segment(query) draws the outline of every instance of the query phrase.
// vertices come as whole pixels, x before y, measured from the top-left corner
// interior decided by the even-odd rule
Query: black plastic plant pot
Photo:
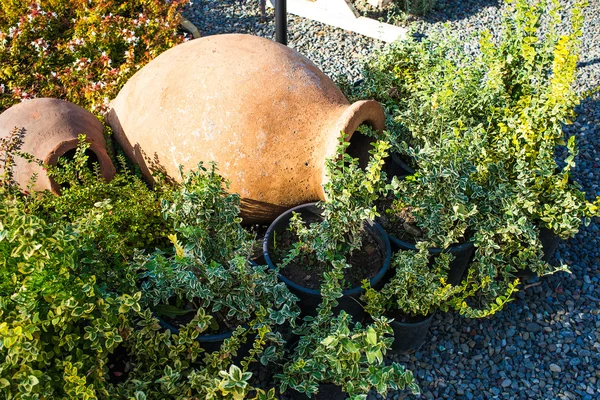
[[[540,228],[539,238],[541,242],[543,250],[543,254],[542,261],[549,262],[553,256],[560,242],[560,237],[551,230],[547,228]]]
[[[344,400],[348,398],[348,395],[342,391],[341,387],[333,384],[320,384],[319,387],[318,393],[311,396],[305,394],[292,389],[289,389],[286,393],[294,400]]]
[[[290,220],[294,212],[301,214],[303,218],[321,216],[321,210],[313,203],[308,203],[293,208],[280,215],[269,227],[264,238],[263,245],[264,257],[268,267],[277,271],[277,267],[271,257],[271,250],[276,233],[281,233],[288,229]],[[299,305],[304,315],[316,315],[316,310],[323,299],[319,290],[307,288],[287,278],[279,272],[279,279],[287,285],[291,292],[295,294],[300,300]],[[391,259],[391,247],[387,235],[381,226],[369,220],[366,225],[366,229],[373,238],[382,252],[384,261],[382,268],[370,281],[371,286],[376,286],[381,281],[388,271]],[[339,305],[334,311],[343,310],[354,317],[355,321],[362,321],[365,316],[365,310],[358,300],[364,291],[360,286],[343,291],[343,297],[338,299]]]
[[[560,237],[551,230],[547,228],[541,227],[539,233],[539,238],[542,245],[543,255],[542,260],[546,262],[550,262],[560,242]],[[523,280],[528,280],[533,278],[538,275],[530,269],[526,268],[522,270],[518,270],[514,275]]]
[[[207,353],[211,353],[219,350],[224,341],[229,338],[233,335],[233,331],[223,333],[214,335],[199,335],[196,339],[202,346],[202,347]],[[159,324],[164,328],[170,330],[172,334],[179,335],[179,329],[176,327],[166,322],[159,318]]]
[[[233,335],[233,330],[219,334],[211,335],[199,335],[196,339],[200,344],[206,353],[212,353],[220,350],[221,346],[225,340],[231,338]],[[246,342],[241,345],[235,357],[233,357],[234,362],[238,362],[248,355],[253,346],[255,335],[250,335],[246,338]],[[176,327],[166,322],[159,318],[159,324],[165,329],[169,330],[173,334],[178,335],[180,330]]]
[[[448,252],[454,256],[454,260],[449,265],[450,269],[448,273],[447,283],[453,285],[457,285],[461,282],[466,270],[470,263],[474,253],[475,248],[472,242],[467,242],[462,244],[450,246],[447,250],[436,248],[429,249],[430,259],[430,266],[434,261],[435,257],[444,251]],[[391,235],[389,235],[390,242],[394,251],[401,250],[407,250],[418,251],[415,245],[401,240]]]
[[[406,164],[400,155],[400,154],[394,152],[390,154],[388,161],[386,159],[386,172],[389,178],[396,176],[399,178],[415,174],[415,169]]]
[[[394,330],[394,341],[392,344],[392,350],[403,354],[412,353],[418,350],[424,343],[435,314],[434,312],[421,321],[415,322],[400,322],[395,320],[390,323],[390,327]],[[395,315],[388,315],[392,319]]]

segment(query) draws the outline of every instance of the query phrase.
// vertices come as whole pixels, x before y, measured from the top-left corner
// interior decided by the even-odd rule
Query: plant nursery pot
[[[389,177],[397,176],[399,178],[415,174],[415,169],[406,164],[398,153],[391,153],[389,157],[390,159],[389,166],[387,171]]]
[[[560,237],[551,230],[547,228],[543,227],[540,228],[539,237],[542,247],[543,253],[542,260],[546,262],[550,262],[560,242]],[[522,270],[518,270],[514,275],[524,280],[528,280],[533,278],[538,275],[531,270],[531,269],[527,268]]]
[[[219,334],[211,335],[200,335],[195,339],[199,342],[206,353],[212,353],[219,350],[224,341],[233,336],[233,331],[230,331]],[[254,334],[247,337],[246,343],[241,345],[236,356],[232,358],[236,363],[248,355],[253,346],[253,342]],[[159,318],[159,323],[163,328],[168,330],[177,335],[179,334],[179,329]]]
[[[456,285],[460,284],[463,276],[468,267],[474,253],[475,248],[472,242],[467,242],[462,244],[450,246],[447,251],[451,253],[455,258],[450,264],[450,268],[447,281],[449,284]],[[393,251],[402,250],[407,250],[418,251],[415,245],[401,240],[388,234]],[[431,257],[430,264],[434,262],[434,258],[445,250],[437,248],[433,248],[429,249],[430,259]]]
[[[335,153],[341,131],[345,132],[349,141],[359,125],[367,124],[380,131],[385,125],[384,111],[378,102],[371,100],[350,104],[335,84],[308,59],[291,48],[267,39],[245,34],[224,34],[192,40],[165,51],[141,69],[130,79],[112,102],[106,118],[114,131],[116,139],[130,159],[140,165],[143,176],[152,181],[150,169],[159,168],[175,179],[180,179],[179,165],[185,170],[196,169],[199,162],[216,162],[220,173],[230,181],[230,191],[241,194],[243,223],[269,222],[290,207],[306,202],[325,199],[322,185],[326,179],[324,161]]]
[[[560,242],[560,237],[551,230],[547,228],[540,228],[540,235],[539,237],[542,245],[543,251],[543,256],[542,260],[548,263],[553,256]]]
[[[265,235],[263,242],[263,249],[264,257],[269,268],[277,270],[277,267],[271,256],[275,233],[279,233],[284,231],[288,228],[290,220],[294,212],[300,213],[305,218],[308,216],[321,215],[321,210],[316,205],[316,203],[308,203],[293,208],[280,215],[269,227]],[[279,273],[279,279],[287,285],[291,292],[295,294],[300,300],[299,304],[303,313],[307,315],[316,315],[316,309],[322,301],[322,297],[319,290],[307,288],[291,280]],[[366,229],[373,238],[382,252],[384,261],[382,267],[376,275],[370,279],[370,284],[375,287],[383,278],[388,270],[391,259],[391,247],[387,235],[380,225],[369,221],[366,226]],[[343,310],[354,317],[355,321],[363,321],[365,314],[363,306],[358,300],[364,291],[360,286],[343,291],[343,297],[338,299],[339,304],[336,310]]]
[[[421,321],[412,323],[410,322],[399,322],[395,320],[390,323],[390,325],[394,332],[394,340],[392,344],[392,349],[398,353],[411,353],[417,351],[424,343],[435,314],[434,312]],[[393,314],[386,316],[389,318],[394,318]]]
[[[294,400],[344,400],[348,398],[348,395],[342,391],[341,387],[333,384],[320,384],[319,386],[318,393],[311,396],[305,394],[297,391],[293,389],[289,389],[286,393]]]
[[[106,144],[103,133],[104,127],[95,116],[81,107],[67,101],[50,98],[39,98],[25,101],[11,107],[0,114],[0,138],[7,138],[14,128],[23,129],[21,152],[29,154],[49,165],[56,165],[60,157],[70,155],[77,147],[79,134],[85,134],[87,140],[90,144],[90,158],[99,163],[102,175],[108,182],[115,175],[115,169],[106,150]],[[16,157],[15,161],[14,178],[22,189],[26,190],[32,176],[37,173],[37,179],[32,189],[36,191],[49,190],[56,194],[60,194],[60,186],[50,178],[42,166],[35,163],[31,163],[20,157]]]

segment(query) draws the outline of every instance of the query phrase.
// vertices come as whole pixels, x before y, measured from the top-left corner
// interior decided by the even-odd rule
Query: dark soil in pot
[[[381,227],[377,224],[367,223],[365,227],[365,233],[363,237],[363,246],[350,257],[349,264],[361,268],[349,268],[345,270],[346,290],[343,292],[344,296],[340,299],[338,308],[344,310],[354,316],[356,320],[361,320],[364,316],[364,310],[358,299],[363,291],[361,287],[362,280],[369,279],[373,287],[383,278],[389,266],[391,255],[389,240]],[[304,314],[313,315],[321,300],[319,288],[322,281],[323,272],[327,271],[330,266],[321,264],[309,256],[302,256],[280,271],[280,279],[286,283],[292,292],[300,298],[300,306]],[[277,265],[286,255],[295,241],[295,235],[287,230],[293,211],[301,213],[304,221],[319,221],[321,211],[313,202],[292,209],[278,217],[269,228],[263,243],[263,249],[266,261],[270,268],[277,269]]]
[[[384,251],[378,247],[377,243],[371,234],[366,230],[361,237],[363,245],[362,248],[352,254],[348,259],[348,263],[353,266],[361,266],[361,268],[349,268],[344,270],[344,278],[348,289],[353,287],[360,286],[363,279],[372,279],[382,267],[384,262]],[[320,262],[310,255],[301,255],[295,259],[283,269],[279,272],[288,279],[301,285],[305,288],[319,290],[323,279],[323,275],[331,266]],[[275,264],[279,264],[284,258],[297,240],[297,236],[292,232],[286,230],[276,235],[276,247],[272,251],[272,260]],[[319,216],[309,216],[304,220],[308,224],[320,221]]]

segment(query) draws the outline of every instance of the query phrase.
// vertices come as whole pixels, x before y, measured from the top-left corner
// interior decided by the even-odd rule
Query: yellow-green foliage
[[[412,251],[400,251],[396,253],[392,262],[392,267],[395,275],[385,285],[382,289],[378,291],[369,286],[368,282],[364,282],[366,304],[365,308],[368,313],[375,316],[389,315],[388,311],[394,310],[411,315],[428,315],[440,308],[447,310],[449,300],[463,291],[462,287],[448,284],[445,279],[452,256],[444,252],[436,257],[434,264],[430,267],[428,250],[423,247],[417,254]]]
[[[177,32],[180,20],[178,9],[188,0],[127,0],[0,0],[0,112],[21,100],[37,97],[52,97],[66,99],[94,112],[101,113],[131,75],[162,52],[183,41],[184,37]]]
[[[123,333],[132,328],[126,315],[131,309],[139,312],[138,295],[111,296],[97,291],[95,276],[87,271],[81,259],[77,236],[66,227],[49,225],[35,216],[27,215],[16,201],[6,200],[0,203],[0,327],[0,397],[7,399],[29,399],[68,398],[91,399],[108,396],[106,379],[107,357],[123,340]]]

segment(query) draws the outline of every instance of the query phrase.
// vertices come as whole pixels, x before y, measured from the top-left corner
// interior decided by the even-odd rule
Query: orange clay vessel
[[[60,157],[70,154],[77,147],[79,134],[85,134],[87,140],[90,144],[91,158],[98,162],[104,179],[109,180],[115,175],[115,169],[106,150],[106,144],[103,133],[104,127],[95,116],[81,107],[67,101],[50,98],[39,98],[24,101],[11,107],[0,114],[0,137],[5,138],[16,128],[23,131],[22,144],[20,151],[31,155],[49,165],[56,165]],[[53,181],[42,167],[36,163],[31,163],[20,157],[15,157],[14,179],[24,191],[34,174],[38,175],[32,190],[39,191],[49,190],[56,194],[60,193],[60,186]]]
[[[384,129],[385,115],[377,101],[360,101],[350,105],[340,90],[309,60],[294,50],[267,39],[243,34],[228,34],[201,38],[184,43],[163,53],[140,70],[131,78],[113,101],[106,117],[127,155],[139,165],[147,179],[151,179],[152,166],[159,165],[171,178],[180,179],[179,166],[185,171],[196,168],[199,161],[216,162],[220,173],[231,182],[230,190],[240,194],[242,201],[242,216],[245,223],[271,221],[284,210],[298,204],[323,199],[324,160],[334,154],[342,131],[351,137],[359,125],[367,124],[378,130]]]

